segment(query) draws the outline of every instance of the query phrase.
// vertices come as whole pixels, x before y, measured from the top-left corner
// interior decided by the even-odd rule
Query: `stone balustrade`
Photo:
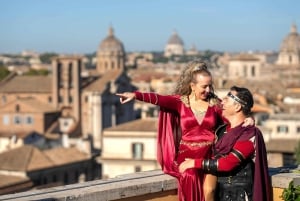
[[[177,196],[177,181],[172,177],[163,173],[159,170],[141,172],[119,176],[115,178],[104,180],[98,180],[81,183],[70,185],[55,187],[39,190],[33,190],[20,193],[4,195],[0,196],[0,200],[5,201],[26,201],[30,200],[49,201],[106,201],[110,200],[127,201],[136,201],[140,200],[155,201],[178,201]],[[273,191],[273,201],[282,201],[280,196],[284,188],[288,187],[289,182],[294,179],[300,179],[300,173],[279,173],[283,171],[278,170],[277,173],[273,171],[271,175]]]

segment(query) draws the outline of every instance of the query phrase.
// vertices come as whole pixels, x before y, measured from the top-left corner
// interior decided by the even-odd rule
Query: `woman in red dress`
[[[214,131],[218,126],[222,124],[224,120],[221,115],[220,100],[214,94],[212,76],[204,62],[198,61],[194,61],[189,63],[182,72],[175,91],[174,95],[161,95],[154,93],[131,92],[117,93],[116,95],[120,96],[120,102],[123,104],[135,99],[160,106],[158,133],[157,154],[158,160],[164,172],[177,178],[178,182],[178,195],[180,201],[206,201],[213,200],[213,195],[210,191],[214,189],[216,179],[213,175],[204,174],[203,170],[199,169],[189,169],[183,173],[179,173],[178,165],[186,159],[207,158],[211,156],[212,147],[215,137]]]

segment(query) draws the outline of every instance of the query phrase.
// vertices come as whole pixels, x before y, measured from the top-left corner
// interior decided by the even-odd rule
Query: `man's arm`
[[[235,144],[233,148],[229,154],[216,159],[188,159],[182,163],[181,163],[179,168],[180,172],[184,172],[186,169],[191,168],[199,168],[211,173],[212,173],[220,171],[227,172],[232,170],[236,167],[243,161],[254,154],[255,150],[253,142],[249,140],[250,141],[239,141]]]

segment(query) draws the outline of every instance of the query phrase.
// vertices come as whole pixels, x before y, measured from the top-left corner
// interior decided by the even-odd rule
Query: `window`
[[[7,101],[6,96],[2,96],[2,102],[4,105]]]
[[[57,68],[57,77],[55,77],[59,79],[57,79],[57,83],[58,87],[63,87],[63,84],[61,80],[58,76],[61,75],[62,71],[62,64],[60,63],[58,63]]]
[[[112,69],[114,69],[115,65],[115,64],[112,60],[111,67],[112,65]]]
[[[141,172],[141,166],[135,166],[135,172]]]
[[[14,124],[21,124],[22,122],[22,120],[20,116],[14,116]]]
[[[89,172],[88,168],[85,167],[84,172],[85,178],[87,182],[88,177],[91,177],[89,176]]]
[[[69,75],[69,85],[72,89],[73,85],[73,63],[69,63],[68,73]]]
[[[65,172],[64,175],[64,184],[69,184],[69,177],[68,172]]]
[[[57,182],[57,177],[58,176],[54,175],[52,176],[52,180],[54,183]]]
[[[254,77],[256,75],[255,70],[255,66],[252,66],[251,69],[251,76]]]
[[[45,176],[43,179],[43,184],[47,184],[48,182],[47,178]]]
[[[133,143],[132,146],[132,152],[133,158],[138,160],[143,158],[143,144],[141,143]]]
[[[288,133],[288,126],[284,125],[280,125],[278,126],[277,127],[277,132],[280,133]]]
[[[3,125],[9,125],[10,124],[10,120],[9,115],[3,115]]]
[[[77,169],[75,172],[75,181],[78,182],[79,180],[79,173]]]
[[[26,116],[25,119],[25,123],[28,124],[33,124],[33,117],[30,116]]]
[[[63,103],[63,97],[61,96],[58,97],[58,102],[61,103]]]
[[[245,64],[243,67],[243,75],[241,75],[247,77],[247,66]]]
[[[15,111],[18,112],[20,111],[20,106],[17,104],[15,108]]]
[[[289,166],[294,165],[296,161],[295,160],[294,154],[292,154],[284,153],[283,156],[283,166]]]

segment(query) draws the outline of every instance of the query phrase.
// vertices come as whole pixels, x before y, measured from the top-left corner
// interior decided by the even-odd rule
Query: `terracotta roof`
[[[17,76],[2,84],[0,89],[0,93],[51,93],[52,91],[52,77],[50,76]]]
[[[84,57],[83,55],[77,54],[67,55],[69,54],[61,54],[57,56],[52,59],[68,60],[78,59],[77,60],[79,59],[83,59]]]
[[[16,111],[15,110],[15,106],[16,104],[20,105],[20,111],[23,112],[35,112],[39,113],[54,112],[58,111],[50,104],[47,104],[40,101],[34,98],[30,97],[25,97],[27,98],[19,98],[12,101],[6,104],[1,107],[1,112],[3,112],[12,111],[12,108],[8,106],[10,105],[13,107],[13,111]],[[22,109],[22,105],[26,105],[27,110]]]
[[[254,55],[248,54],[241,54],[234,56],[228,60],[235,61],[259,61],[259,58],[255,57]]]
[[[42,169],[50,166],[54,166],[51,164],[53,164],[48,158],[44,157],[42,152],[37,148],[36,148],[32,146],[26,145],[21,147],[7,151],[1,154],[0,155],[0,170],[19,171],[24,172],[31,171],[39,169]]]
[[[255,113],[262,112],[270,113],[270,114],[274,112],[272,108],[269,106],[267,105],[255,104],[255,102],[251,110],[251,111]]]
[[[105,129],[103,130],[106,131],[131,131],[140,132],[138,131],[147,132],[156,132],[158,128],[158,122],[156,118],[147,118],[145,119],[141,119],[135,120],[121,124]]]
[[[269,120],[277,120],[282,121],[286,120],[295,121],[299,121],[300,119],[300,114],[298,113],[294,114],[284,113],[279,113],[281,114],[277,114],[271,115],[269,116]]]
[[[282,93],[286,91],[286,87],[284,85],[281,80],[277,79],[276,81],[275,79],[269,82],[265,80],[261,81],[255,80],[257,81],[252,81],[250,85],[249,82],[249,80],[242,78],[244,79],[239,79],[227,80],[223,87],[224,88],[229,90],[230,87],[234,85],[248,88],[253,94],[254,92],[261,93],[258,91],[262,90],[266,91],[268,94],[269,95],[277,95],[278,93]]]
[[[0,154],[0,170],[27,172],[36,170],[41,169],[49,168],[60,165],[65,164],[76,162],[89,159],[88,155],[81,152],[75,148],[56,148],[42,151],[35,147],[30,145],[26,145],[21,147],[4,152]]]
[[[0,137],[8,138],[13,136],[15,135],[19,138],[23,139],[30,135],[34,134],[35,135],[44,136],[42,135],[41,134],[34,131],[15,131],[13,132],[0,132]]]
[[[139,81],[149,82],[153,79],[162,79],[167,77],[168,75],[167,73],[163,72],[156,72],[152,69],[138,69],[131,72],[130,77],[131,77],[133,82],[141,82]]]
[[[30,180],[29,178],[25,177],[14,176],[8,175],[4,175],[0,174],[0,187],[2,188],[8,186],[10,186],[16,184],[25,182],[29,182]]]
[[[89,157],[86,153],[80,152],[77,148],[73,147],[74,148],[68,148],[58,147],[58,148],[46,150],[43,151],[45,155],[46,156],[56,165],[61,165],[69,163],[72,163],[89,159]]]
[[[112,70],[103,74],[103,76],[102,76],[95,81],[93,82],[84,89],[86,91],[96,91],[102,93],[106,88],[108,83],[112,81],[114,81],[124,72],[121,70]]]

